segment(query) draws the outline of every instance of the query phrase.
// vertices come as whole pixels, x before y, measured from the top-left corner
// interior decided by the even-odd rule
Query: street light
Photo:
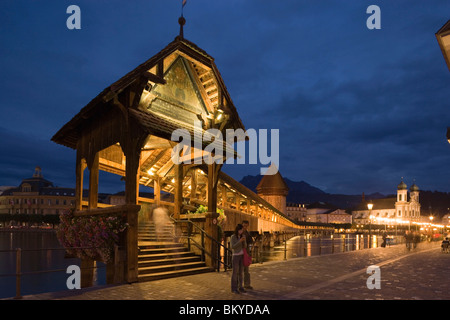
[[[434,218],[431,214],[429,217],[430,223],[430,228],[429,226],[430,230],[430,242],[432,239],[433,232],[432,227],[432,222]]]
[[[371,202],[367,204],[367,206],[369,210],[369,248],[373,247],[372,246],[371,228],[371,222],[373,217],[372,216],[373,202],[372,204]]]

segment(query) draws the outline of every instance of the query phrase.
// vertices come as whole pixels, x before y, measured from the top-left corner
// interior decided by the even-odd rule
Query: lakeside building
[[[309,204],[287,203],[286,209],[287,211],[287,216],[295,221],[300,222],[328,223],[334,223],[339,224],[348,223],[352,224],[352,215],[348,213],[343,209],[338,208],[330,204],[325,203],[321,202],[315,202],[317,203]]]
[[[75,188],[57,187],[51,181],[47,180],[43,177],[42,170],[39,166],[37,166],[32,177],[23,179],[20,185],[16,187],[5,188],[0,195],[0,214],[31,214],[52,215],[59,214],[75,206]],[[108,200],[106,193],[101,196],[101,202]],[[84,197],[87,201],[87,192]]]
[[[44,215],[53,214],[58,214],[74,206],[75,194],[74,188],[69,188],[55,187],[51,181],[44,179],[41,168],[37,166],[32,177],[23,179],[20,185],[3,191],[0,197],[0,214],[40,214]]]
[[[286,203],[286,215],[291,219],[297,222],[304,221],[306,221],[306,216],[307,210],[305,204],[292,203],[288,202],[290,203]]]
[[[410,187],[409,192],[406,184],[402,181],[397,187],[397,197],[392,197],[379,199],[375,199],[368,201],[364,199],[362,201],[352,213],[354,223],[364,225],[371,223],[380,224],[396,225],[401,224],[406,224],[421,221],[420,213],[419,188],[415,183]],[[369,202],[373,205],[371,210],[368,206]]]
[[[323,223],[334,223],[339,224],[348,223],[352,224],[352,215],[348,213],[343,209],[341,209],[329,204],[321,202],[317,202],[306,206],[306,221],[310,222]]]

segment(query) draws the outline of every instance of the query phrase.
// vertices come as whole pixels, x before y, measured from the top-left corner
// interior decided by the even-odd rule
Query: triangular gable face
[[[165,73],[164,78],[167,84],[161,85],[157,84],[153,86],[148,95],[143,101],[142,108],[148,112],[173,120],[180,121],[190,126],[194,126],[194,121],[204,118],[208,115],[207,109],[194,79],[194,75],[190,68],[189,64],[182,56],[178,56]]]

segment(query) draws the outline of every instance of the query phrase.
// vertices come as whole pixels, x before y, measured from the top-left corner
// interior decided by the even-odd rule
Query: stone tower
[[[395,204],[396,213],[396,217],[400,218],[405,217],[407,211],[408,203],[408,190],[407,185],[403,182],[403,178],[401,182],[398,186],[397,189],[397,200]]]
[[[289,189],[286,183],[278,170],[277,173],[273,175],[264,175],[261,180],[256,189],[258,195],[262,198],[268,202],[274,207],[284,214],[287,215],[286,204],[286,197],[288,194]]]

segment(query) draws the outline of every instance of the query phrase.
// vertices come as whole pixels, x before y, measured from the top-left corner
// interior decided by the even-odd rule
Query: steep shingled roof
[[[256,188],[258,194],[269,195],[282,195],[287,196],[289,189],[286,183],[278,170],[277,173],[273,175],[264,175]]]
[[[241,128],[245,130],[244,126],[240,118],[228,92],[218,69],[214,62],[214,59],[203,50],[193,43],[178,35],[174,40],[154,56],[149,59],[106,88],[83,108],[50,139],[57,143],[71,148],[76,149],[82,124],[94,114],[99,114],[105,109],[111,108],[110,102],[116,94],[118,94],[136,81],[139,81],[140,77],[148,73],[150,69],[156,66],[158,62],[177,51],[187,55],[198,61],[211,69],[219,87],[221,88],[223,97],[227,100],[226,110],[235,124],[235,128]],[[164,79],[160,78],[154,74],[153,77],[164,83]]]

